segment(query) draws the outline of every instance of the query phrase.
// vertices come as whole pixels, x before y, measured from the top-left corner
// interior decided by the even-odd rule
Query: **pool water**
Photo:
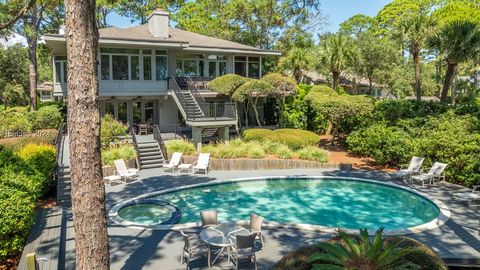
[[[124,207],[119,210],[118,214],[122,219],[130,221],[138,224],[147,225],[152,225],[161,223],[166,221],[170,219],[172,215],[171,210],[163,206],[154,204],[144,203],[138,203],[140,204],[135,204]]]
[[[256,213],[265,217],[266,221],[273,221],[283,223],[299,223],[349,229],[356,229],[360,228],[375,229],[382,227],[391,230],[408,228],[426,223],[438,217],[440,212],[437,206],[427,199],[406,190],[376,183],[337,179],[277,179],[273,180],[258,180],[226,183],[182,190],[155,197],[167,201],[179,208],[182,215],[179,223],[199,222],[199,211],[207,209],[217,209],[219,213],[219,220],[231,221],[248,220],[251,213]],[[135,214],[134,209],[128,209],[136,219],[158,219],[156,216],[158,209],[151,209]],[[165,215],[160,210],[159,215]]]

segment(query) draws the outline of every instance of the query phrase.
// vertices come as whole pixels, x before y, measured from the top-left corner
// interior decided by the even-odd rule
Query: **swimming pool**
[[[181,216],[178,223],[183,224],[191,224],[199,221],[199,211],[207,209],[218,209],[220,221],[233,221],[248,220],[251,213],[256,213],[265,217],[267,221],[280,224],[301,224],[319,228],[339,228],[354,230],[361,228],[373,230],[383,226],[386,231],[399,231],[411,228],[415,228],[434,223],[438,225],[440,215],[445,220],[444,212],[431,200],[412,190],[395,185],[364,179],[319,177],[297,178],[283,178],[242,179],[198,185],[147,195],[147,197],[167,202],[179,209]]]

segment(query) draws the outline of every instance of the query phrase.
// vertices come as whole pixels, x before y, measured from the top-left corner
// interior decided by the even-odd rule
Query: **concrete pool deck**
[[[453,192],[468,190],[462,187],[447,183],[440,183],[433,186],[423,188],[419,186],[413,186],[418,190],[440,200],[450,208],[452,218],[441,227],[408,236],[416,239],[431,247],[449,264],[459,264],[480,265],[480,239],[478,234],[480,215],[479,208],[469,207],[453,198]],[[185,269],[185,265],[180,265],[180,254],[184,243],[177,232],[127,228],[118,225],[109,220],[109,225],[111,264],[111,269]],[[112,186],[106,186],[106,199],[107,211],[119,202],[152,192],[170,188],[225,179],[266,176],[296,175],[337,176],[367,178],[390,182],[388,175],[379,171],[357,170],[344,171],[336,170],[281,170],[249,171],[213,171],[206,175],[197,175],[164,173],[161,169],[141,170],[139,179],[131,183]],[[258,253],[258,269],[268,269],[285,254],[301,246],[315,243],[333,237],[329,233],[307,231],[296,229],[275,228],[263,230],[266,240],[266,251]],[[63,213],[64,219],[61,236],[59,269],[74,269],[74,250],[73,229],[70,210],[64,208]],[[191,264],[192,269],[208,269],[205,260],[199,259]],[[233,265],[223,261],[211,269],[236,269]],[[242,265],[242,269],[254,269],[248,262]]]

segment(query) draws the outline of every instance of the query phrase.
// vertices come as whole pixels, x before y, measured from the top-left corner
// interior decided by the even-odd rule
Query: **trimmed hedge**
[[[320,141],[320,137],[316,134],[312,132],[298,129],[279,129],[275,130],[259,129],[247,129],[242,134],[243,138],[247,141],[269,141],[286,144],[290,149],[296,150],[300,149],[305,146],[312,145],[316,145]]]

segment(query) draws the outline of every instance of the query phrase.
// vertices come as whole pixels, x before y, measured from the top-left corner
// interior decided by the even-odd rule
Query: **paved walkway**
[[[419,188],[419,190],[441,200],[449,206],[453,217],[442,227],[410,236],[427,244],[449,263],[461,263],[480,264],[480,240],[478,234],[480,215],[478,208],[469,208],[453,199],[452,194],[457,191],[467,189],[447,183],[443,183],[427,188]],[[109,220],[110,249],[111,259],[111,269],[186,269],[178,262],[183,243],[178,233],[170,231],[157,231],[127,228],[116,225]],[[207,175],[165,174],[158,169],[142,170],[140,179],[134,182],[106,188],[106,202],[108,210],[114,205],[124,200],[155,191],[175,187],[218,180],[245,177],[285,175],[321,175],[358,177],[384,180],[388,179],[385,173],[374,171],[356,170],[348,171],[326,170],[295,170],[261,171],[222,171],[212,172]],[[303,245],[312,244],[332,236],[324,233],[289,229],[266,229],[265,233],[266,239],[266,251],[259,253],[258,259],[259,269],[268,269],[285,254]],[[74,269],[74,253],[73,230],[69,210],[64,211],[65,222],[61,252],[64,256],[60,258],[59,269]],[[191,265],[193,269],[207,269],[205,260],[199,260]],[[235,269],[232,265],[224,263],[216,266],[211,269]],[[252,268],[250,264],[242,265],[246,269]]]

